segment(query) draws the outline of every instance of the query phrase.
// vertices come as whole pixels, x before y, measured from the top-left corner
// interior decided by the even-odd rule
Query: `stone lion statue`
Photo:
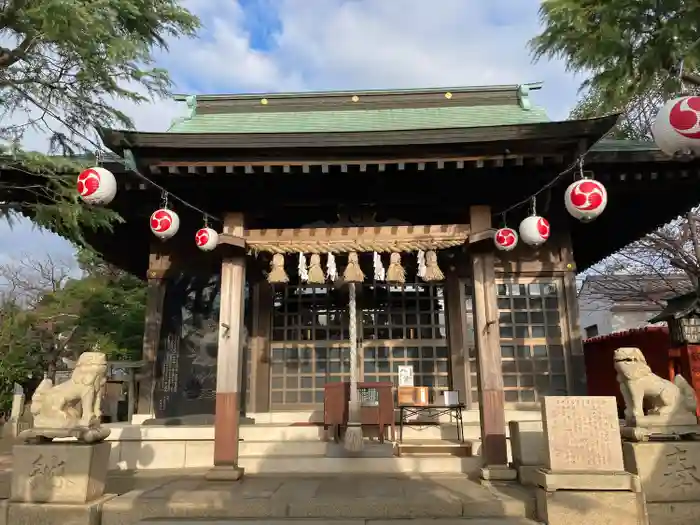
[[[101,398],[102,390],[106,382],[107,363],[105,354],[100,352],[84,352],[79,358],[69,380],[65,382],[54,386],[52,381],[46,377],[40,384],[33,395],[30,410],[34,417],[34,429],[69,429],[77,427],[92,427],[99,426],[101,414]]]
[[[614,353],[614,364],[621,392],[626,406],[625,411],[626,425],[635,426],[650,416],[659,416],[654,419],[661,423],[671,423],[675,416],[691,416],[694,420],[697,402],[694,390],[682,376],[676,374],[673,383],[654,374],[649,367],[643,354],[639,348],[629,347],[620,347]],[[652,407],[645,417],[643,410],[643,404],[645,399],[651,402]]]

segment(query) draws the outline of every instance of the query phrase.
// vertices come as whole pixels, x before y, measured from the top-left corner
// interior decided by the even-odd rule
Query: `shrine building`
[[[220,467],[239,463],[238,437],[244,426],[285,419],[290,425],[322,422],[325,384],[350,380],[348,293],[344,271],[355,255],[365,279],[357,285],[357,323],[360,381],[397,383],[398,366],[413,366],[415,386],[426,386],[432,401],[444,390],[455,391],[480,426],[482,464],[505,466],[507,414],[536,408],[542,396],[586,394],[575,275],[700,203],[700,160],[683,161],[666,156],[651,143],[604,139],[617,122],[617,115],[587,120],[551,121],[531,97],[541,84],[520,85],[379,91],[177,96],[190,112],[162,133],[101,129],[104,145],[153,181],[214,218],[210,219],[170,198],[166,207],[179,214],[179,231],[166,241],[154,237],[148,217],[165,204],[162,193],[117,162],[103,164],[117,177],[118,193],[111,205],[126,219],[111,234],[95,234],[89,239],[108,261],[148,280],[148,310],[135,423],[213,427],[212,463]],[[592,222],[577,221],[565,208],[565,189],[583,173],[607,188],[607,208]],[[549,221],[550,235],[541,246],[529,246],[522,237],[513,251],[497,250],[493,232],[506,224],[515,230],[533,212]],[[215,250],[198,250],[194,234],[206,224],[219,233]],[[406,282],[386,282],[392,261]]]

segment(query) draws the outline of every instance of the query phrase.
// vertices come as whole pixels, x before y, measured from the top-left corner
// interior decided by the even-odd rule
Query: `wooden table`
[[[463,414],[466,404],[460,403],[452,405],[436,404],[420,405],[410,404],[412,405],[403,404],[399,405],[400,419],[399,426],[399,443],[403,442],[403,429],[408,417],[415,415],[427,414],[430,419],[437,419],[444,414],[454,415],[457,425],[457,437],[460,442],[464,443]]]

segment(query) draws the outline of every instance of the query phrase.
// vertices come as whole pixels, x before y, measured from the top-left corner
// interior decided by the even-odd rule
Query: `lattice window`
[[[564,301],[563,301],[561,280],[540,278],[527,280],[520,278],[516,280],[499,280],[497,286],[502,367],[506,403],[535,402],[545,395],[566,395],[568,391],[564,345],[562,335]],[[465,285],[467,326],[467,345],[470,370],[470,395],[473,403],[478,403],[477,370],[472,298],[473,292],[471,282]]]

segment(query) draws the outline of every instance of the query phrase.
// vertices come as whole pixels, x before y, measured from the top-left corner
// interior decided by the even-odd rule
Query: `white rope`
[[[348,283],[349,291],[349,327],[350,349],[350,378],[351,382],[350,389],[350,404],[359,402],[358,384],[359,380],[359,376],[357,338],[357,324],[356,301],[356,287],[355,283]]]

